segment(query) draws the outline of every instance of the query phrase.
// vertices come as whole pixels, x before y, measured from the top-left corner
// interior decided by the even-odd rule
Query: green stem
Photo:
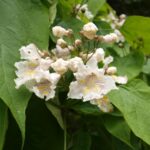
[[[67,132],[66,119],[65,114],[64,116],[64,150],[67,150]]]

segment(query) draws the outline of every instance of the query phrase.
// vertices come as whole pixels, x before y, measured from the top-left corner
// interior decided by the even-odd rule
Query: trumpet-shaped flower
[[[68,97],[74,99],[83,99],[83,101],[88,101],[96,99],[100,99],[101,98],[109,92],[114,89],[117,89],[114,79],[110,76],[106,75],[104,75],[104,71],[103,69],[99,69],[95,60],[94,62],[94,59],[90,59],[92,60],[88,61],[86,65],[82,65],[74,75],[76,79],[76,81],[71,82],[70,86],[70,90],[68,94]]]
[[[20,51],[21,59],[30,60],[36,59],[40,59],[41,57],[38,49],[34,44],[30,44],[26,46],[22,46],[19,51]]]
[[[26,83],[28,81],[34,79],[38,81],[41,77],[41,72],[46,71],[50,66],[52,62],[50,59],[39,59],[37,60],[16,62],[15,65],[15,66],[18,70],[17,69],[16,74],[18,78],[16,80],[15,78],[16,88],[18,88],[22,85]]]
[[[47,98],[44,100],[50,100],[48,99],[54,98],[55,94],[55,91],[56,85],[60,78],[60,75],[56,73],[49,73],[49,71],[44,71],[46,72],[43,72],[42,76],[39,81],[33,80],[30,81],[25,84],[26,86],[30,91],[35,93],[38,97],[43,98]]]

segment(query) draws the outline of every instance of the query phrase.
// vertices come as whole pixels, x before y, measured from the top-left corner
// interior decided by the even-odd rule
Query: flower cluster
[[[116,15],[115,11],[110,11],[108,15],[106,17],[102,17],[102,20],[110,24],[111,27],[117,35],[119,37],[117,42],[124,42],[125,40],[124,36],[122,34],[119,30],[119,28],[121,28],[125,22],[126,18],[126,15],[125,14],[121,14],[118,18]]]
[[[73,35],[73,31],[70,29],[65,29],[60,26],[56,26],[52,28],[53,36],[57,37],[56,46],[50,53],[39,50],[34,44],[30,44],[26,46],[21,47],[20,52],[21,57],[22,61],[14,63],[17,69],[16,73],[17,77],[15,80],[16,88],[18,88],[23,85],[32,92],[34,92],[37,96],[41,98],[45,98],[45,100],[49,100],[55,97],[55,93],[58,81],[67,74],[69,69],[73,73],[74,79],[69,85],[68,98],[73,99],[81,99],[85,102],[88,101],[92,104],[97,105],[102,111],[107,112],[111,111],[113,107],[112,106],[107,96],[110,91],[114,89],[118,89],[115,83],[122,84],[127,84],[127,76],[117,76],[117,67],[108,65],[113,61],[113,56],[105,56],[105,50],[99,47],[95,47],[92,50],[84,51],[84,42],[89,41],[103,42],[107,43],[111,43],[116,41],[118,37],[115,33],[111,33],[107,35],[101,36],[96,35],[98,29],[96,25],[90,22],[85,24],[80,32],[81,38],[85,40],[75,39],[70,46],[64,39],[64,37],[71,38]]]

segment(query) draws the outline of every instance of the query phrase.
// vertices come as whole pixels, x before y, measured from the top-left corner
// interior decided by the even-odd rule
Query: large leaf
[[[104,117],[104,124],[107,130],[113,135],[125,143],[130,147],[133,148],[133,147],[130,142],[130,129],[123,118],[121,117],[119,117],[109,116],[108,115]]]
[[[45,105],[45,101],[37,98],[36,96],[33,96],[30,101],[27,109],[27,113],[26,130],[26,138],[25,143],[24,150],[63,150],[64,141],[63,137],[64,138],[63,130],[61,129],[53,115],[50,112]]]
[[[149,144],[150,144],[150,135],[148,131],[149,131],[150,123],[150,87],[145,84],[142,80],[136,79],[132,81],[125,86],[121,86],[119,90],[115,90],[110,93],[109,97],[113,104],[122,112],[127,123],[132,130],[135,134],[135,135],[139,137]]]
[[[105,1],[106,0],[88,0],[88,7],[90,11],[91,11],[94,16],[95,16],[102,6],[104,5]]]
[[[7,114],[8,110],[6,105],[0,100],[0,150],[4,149],[3,148],[3,146],[5,139],[5,135],[8,125],[8,118]]]
[[[72,17],[73,12],[76,5],[81,3],[82,0],[59,0],[58,9],[59,9],[58,13],[60,17],[61,16],[63,19],[67,19],[71,17]]]
[[[1,19],[0,26],[0,73],[0,96],[7,105],[11,111],[17,122],[21,130],[24,139],[25,127],[25,111],[30,95],[25,89],[15,90],[14,78],[16,78],[15,73],[14,63],[19,60],[19,53],[18,49],[23,45],[28,44],[32,42],[36,44],[41,48],[46,49],[48,46],[48,28],[49,24],[48,19],[48,9],[42,4],[40,0],[35,1],[33,0],[12,0],[14,1],[6,0],[2,0],[0,3],[0,21]]]
[[[135,43],[139,44],[139,46],[141,50],[142,51],[146,54],[150,54],[150,43],[149,45],[150,37],[150,33],[149,35],[150,27],[150,19],[149,17],[135,16],[130,16],[132,17],[128,17],[124,25],[121,30],[126,39],[131,43],[135,45]]]
[[[117,67],[118,71],[117,71],[119,75],[127,75],[127,76],[129,80],[137,76],[138,76],[138,75],[142,70],[142,69],[144,62],[144,57],[142,53],[140,52],[135,52],[131,53],[128,55],[124,57],[116,57],[114,61],[114,64],[113,65]]]

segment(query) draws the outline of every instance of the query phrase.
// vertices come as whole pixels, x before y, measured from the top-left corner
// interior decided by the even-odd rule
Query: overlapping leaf
[[[150,116],[149,118],[150,110],[150,87],[145,84],[142,80],[136,79],[132,81],[125,86],[120,87],[120,91],[116,90],[111,92],[110,95],[110,99],[115,106],[122,112],[127,123],[131,129],[135,134],[135,135],[139,137],[149,144],[150,144],[150,135],[148,131],[149,131],[150,123]]]
[[[19,53],[18,49],[23,45],[30,44],[28,43],[33,43],[37,44],[41,48],[46,49],[48,46],[48,28],[49,24],[48,19],[48,9],[42,4],[40,0],[35,1],[31,0],[14,0],[12,1],[8,0],[0,1],[0,57],[0,92],[0,96],[7,105],[15,118],[22,132],[23,138],[25,131],[25,111],[28,101],[30,97],[30,93],[23,88],[19,90],[15,89],[14,79],[15,77],[15,72],[14,63],[19,60]]]

